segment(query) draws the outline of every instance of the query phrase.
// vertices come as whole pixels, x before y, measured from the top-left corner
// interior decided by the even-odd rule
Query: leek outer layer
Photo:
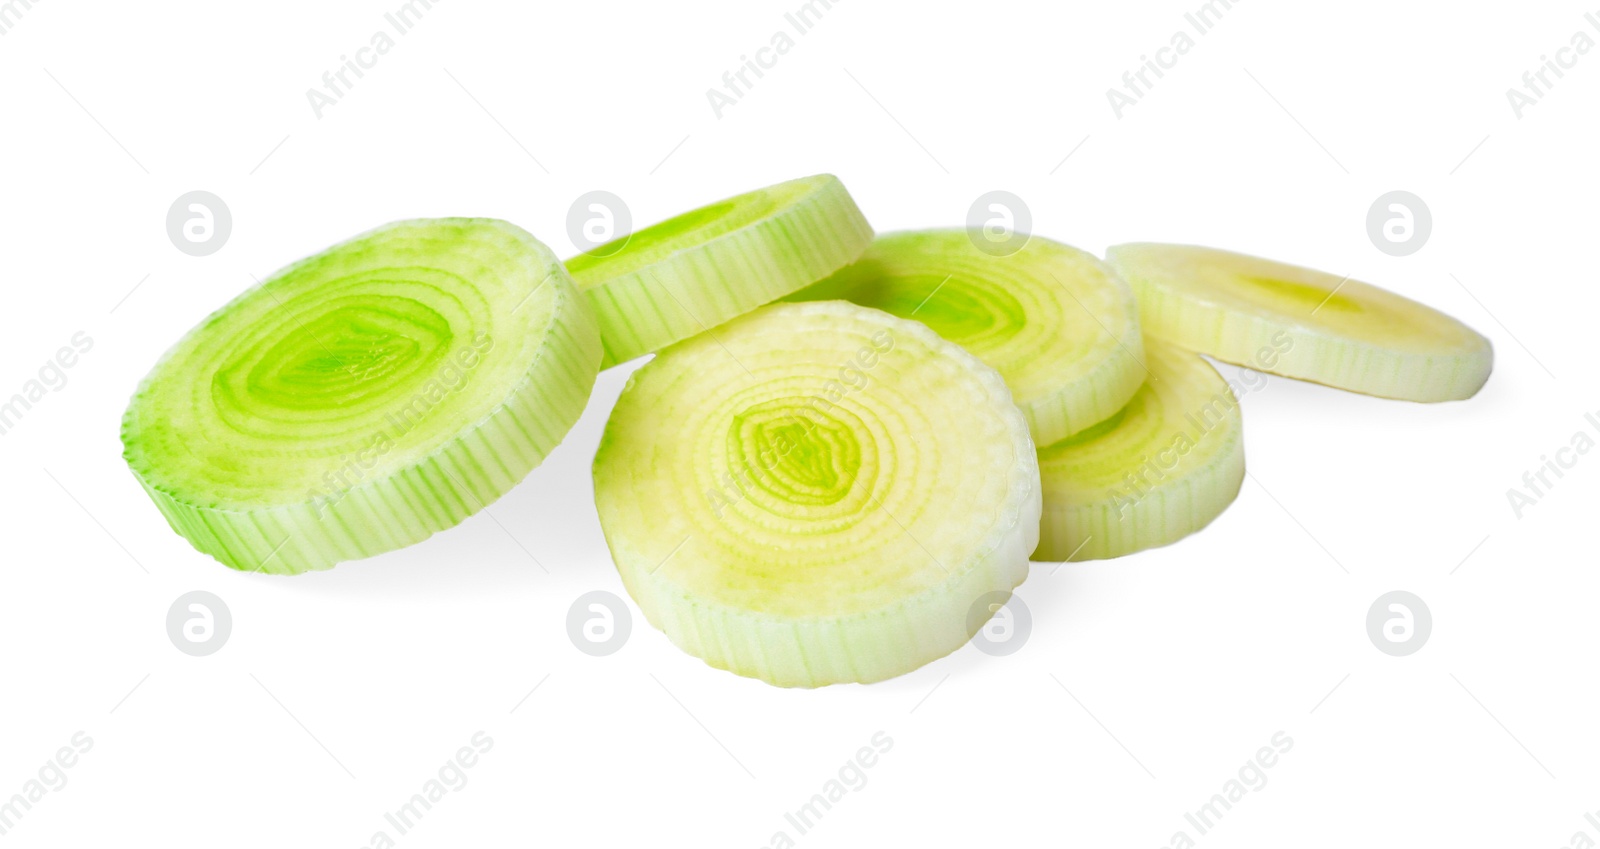
[[[598,319],[605,352],[602,368],[622,363],[710,329],[816,281],[856,259],[872,240],[872,229],[841,182],[833,175],[818,175],[774,185],[693,210],[570,258],[566,266]]]
[[[962,646],[995,608],[972,620],[969,613],[980,601],[1006,597],[1026,576],[1028,555],[1037,544],[1040,504],[1037,459],[1026,425],[999,373],[918,323],[839,301],[773,305],[666,350],[632,376],[611,416],[594,464],[595,497],[603,529],[623,582],[649,622],[684,650],[713,666],[782,686],[811,687],[841,682],[870,682],[909,672]]]
[[[173,529],[199,550],[238,570],[297,574],[407,546],[460,522],[503,494],[543,460],[581,414],[597,373],[601,353],[597,325],[557,257],[523,229],[492,219],[438,219],[395,222],[287,267],[212,314],[166,354],[140,385],[122,420],[123,457]]]

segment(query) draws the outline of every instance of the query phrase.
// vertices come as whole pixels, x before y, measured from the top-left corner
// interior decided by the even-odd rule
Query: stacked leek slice
[[[580,417],[599,369],[656,354],[632,375],[608,421],[592,470],[599,519],[622,582],[653,626],[708,664],[786,687],[874,681],[905,673],[961,647],[1026,577],[1029,561],[1113,558],[1173,542],[1206,526],[1234,501],[1245,471],[1240,402],[1204,357],[1383,397],[1435,402],[1472,396],[1493,367],[1489,341],[1450,317],[1376,287],[1297,267],[1205,248],[1143,244],[1111,248],[1106,260],[1038,236],[1004,257],[982,250],[964,229],[877,236],[838,179],[822,174],[750,192],[694,210],[563,262],[522,229],[491,219],[431,219],[392,223],[285,268],[206,318],[160,360],[136,392],[121,423],[125,460],[172,528],[199,550],[238,570],[295,574],[413,544],[485,508],[539,465]]]

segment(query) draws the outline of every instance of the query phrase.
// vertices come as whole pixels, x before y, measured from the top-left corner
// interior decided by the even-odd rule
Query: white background
[[[1105,94],[1181,28],[1197,0],[1118,4],[838,3],[720,120],[705,93],[782,28],[798,0],[683,4],[441,2],[319,120],[305,94],[380,29],[399,0],[259,4],[38,1],[2,37],[0,397],[16,392],[79,330],[95,347],[0,443],[0,799],[18,791],[80,729],[95,745],[5,836],[8,845],[361,846],[479,729],[495,745],[399,845],[766,845],[782,829],[801,846],[964,845],[1166,846],[1183,829],[1201,846],[1376,845],[1567,846],[1598,808],[1594,550],[1600,457],[1586,457],[1519,520],[1505,494],[1600,411],[1593,361],[1598,51],[1585,56],[1518,120],[1504,93],[1587,24],[1584,4],[1240,3],[1119,120]],[[585,416],[559,450],[491,512],[417,546],[297,579],[232,573],[169,531],[121,461],[117,423],[131,389],[164,349],[258,275],[392,218],[444,215],[504,216],[568,254],[567,206],[583,192],[604,188],[625,198],[638,225],[759,185],[826,170],[840,175],[878,229],[959,225],[978,194],[1004,188],[1027,200],[1038,232],[1093,251],[1132,239],[1207,243],[1350,274],[1442,308],[1494,339],[1495,375],[1473,401],[1431,406],[1388,402],[1279,379],[1243,400],[1251,475],[1234,507],[1199,536],[1115,562],[1038,567],[1019,591],[1035,621],[1030,643],[1009,658],[964,650],[889,683],[790,692],[705,667],[641,621],[620,654],[591,659],[567,641],[566,608],[587,590],[621,591],[592,510],[588,462],[629,367],[603,374]],[[195,588],[217,593],[233,610],[232,641],[207,659],[180,654],[163,630],[169,604]],[[1433,610],[1434,634],[1419,654],[1394,659],[1368,642],[1366,608],[1391,589],[1415,591]],[[186,257],[166,237],[167,206],[195,188],[218,193],[233,211],[232,239],[212,257]],[[1406,259],[1380,253],[1365,231],[1368,205],[1394,188],[1416,192],[1433,210],[1432,239]],[[1184,821],[1280,730],[1295,746],[1208,835]],[[807,835],[784,821],[880,730],[895,746]]]

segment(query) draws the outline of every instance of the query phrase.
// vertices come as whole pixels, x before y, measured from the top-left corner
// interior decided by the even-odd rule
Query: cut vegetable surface
[[[594,464],[595,495],[603,530],[624,583],[648,619],[680,647],[714,666],[788,687],[875,681],[908,672],[965,644],[989,613],[969,624],[969,611],[989,593],[1007,594],[1022,581],[1038,538],[1040,502],[1037,459],[1025,422],[995,370],[918,323],[838,301],[770,306],[666,350],[632,376],[609,421]]]
[[[125,413],[122,430],[126,461],[173,528],[200,550],[236,569],[295,574],[405,546],[458,523],[501,495],[542,461],[580,415],[595,379],[601,354],[596,324],[556,256],[526,232],[505,222],[486,219],[438,219],[393,223],[290,266],[235,299],[196,327],[161,360],[141,385]]]
[[[1204,527],[1233,502],[1242,483],[1245,465],[1239,406],[1231,388],[1202,357],[1149,339],[1145,351],[1152,376],[1124,409],[1095,427],[1038,451],[1044,504],[1037,561],[1108,559],[1173,542]]]
[[[1146,334],[1239,365],[1381,397],[1426,402],[1463,399],[1474,395],[1488,379],[1494,359],[1489,341],[1460,322],[1426,306],[1371,285],[1304,268],[1209,248],[1156,244],[1130,244],[1110,248],[1107,258],[1136,291]],[[1292,342],[1291,348],[1263,363],[1260,353],[1284,333]]]
[[[699,208],[568,259],[567,267],[598,319],[605,351],[602,368],[625,362],[705,331],[821,279],[857,258],[872,240],[872,230],[841,182],[831,175],[820,175],[782,183]]]
[[[877,238],[859,261],[793,296],[789,300],[845,300],[920,321],[1000,371],[1039,444],[1052,443],[1103,420],[1125,405],[1146,378],[1136,303],[1129,288],[1112,270],[1088,253],[1042,238],[1032,236],[1018,253],[997,257],[978,249],[964,229],[889,233]]]

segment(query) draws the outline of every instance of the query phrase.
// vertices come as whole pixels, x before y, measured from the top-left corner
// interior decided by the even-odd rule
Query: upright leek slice
[[[770,186],[691,211],[570,258],[566,266],[597,317],[605,350],[602,368],[625,362],[705,331],[818,280],[857,258],[872,239],[872,230],[841,182],[831,175],[819,175]]]
[[[234,569],[295,574],[409,545],[458,523],[504,493],[542,461],[579,417],[595,379],[601,352],[595,322],[556,256],[526,232],[506,222],[484,219],[440,219],[393,223],[288,267],[212,314],[166,354],[140,386],[123,417],[124,458],[173,528],[196,547]]]
[[[1233,502],[1241,486],[1245,465],[1239,406],[1229,386],[1202,357],[1147,339],[1145,353],[1152,376],[1123,410],[1095,427],[1039,451],[1044,503],[1040,542],[1033,559],[1048,561],[1104,559],[1168,544],[1203,528]]]
[[[969,612],[992,592],[1007,595],[1026,576],[1028,555],[1037,544],[1040,504],[1037,459],[1025,422],[997,372],[920,324],[842,302],[772,305],[668,349],[632,376],[610,419],[594,463],[595,496],[604,533],[624,583],[648,620],[681,648],[711,665],[785,687],[874,681],[909,672],[964,645],[988,615],[969,620]]]
[[[1038,444],[1050,444],[1106,419],[1127,403],[1145,379],[1137,306],[1127,285],[1098,259],[1082,251],[1039,237],[1031,237],[1020,252],[996,257],[979,250],[964,230],[889,233],[877,238],[858,262],[789,298],[793,300],[843,299],[923,322],[945,338],[957,343],[1002,373]]]
[[[1132,286],[1139,300],[1146,334],[1239,365],[1380,397],[1427,402],[1471,398],[1491,373],[1493,357],[1489,341],[1460,322],[1426,306],[1374,286],[1314,270],[1209,248],[1155,244],[1130,244],[1110,248],[1108,258]],[[1264,363],[1259,354],[1283,337],[1292,342],[1289,350]]]

